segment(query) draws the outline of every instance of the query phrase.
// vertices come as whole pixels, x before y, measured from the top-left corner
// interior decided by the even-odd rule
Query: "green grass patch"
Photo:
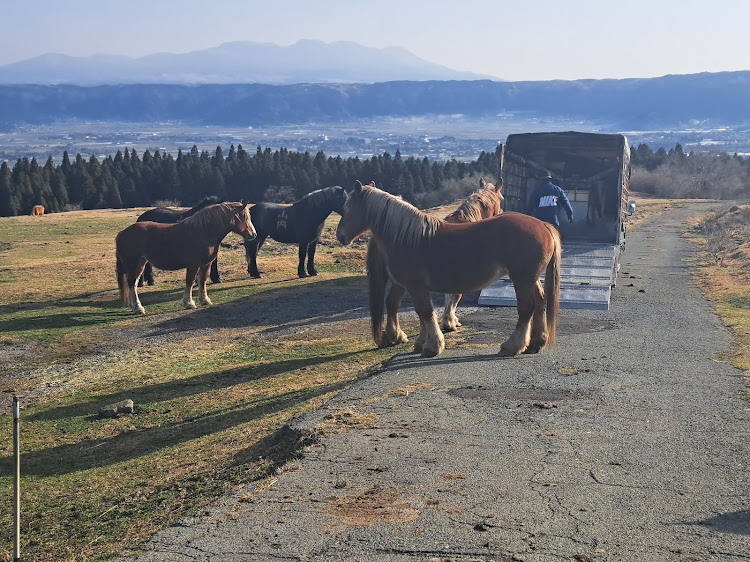
[[[294,304],[319,294],[335,303],[337,290],[361,290],[364,307],[367,289],[363,280],[365,243],[343,249],[333,241],[331,218],[316,257],[320,276],[302,280],[296,277],[297,247],[268,242],[258,259],[265,278],[251,281],[245,272],[244,251],[235,243],[219,252],[223,283],[207,286],[214,308],[183,311],[184,272],[156,272],[157,285],[139,291],[148,315],[139,318],[120,304],[114,274],[114,236],[134,220],[140,210],[78,212],[0,220],[0,357],[0,368],[23,366],[29,379],[0,378],[1,389],[22,393],[22,550],[25,559],[42,561],[99,560],[124,552],[184,515],[195,514],[232,488],[267,475],[289,459],[298,457],[306,438],[287,428],[292,419],[316,408],[394,353],[374,347],[365,318],[354,329],[341,327],[335,315],[322,310],[315,316],[298,313]],[[0,412],[0,543],[11,545],[12,429],[8,412]],[[135,401],[135,415],[100,419],[101,407],[126,399]],[[251,322],[226,322],[224,311],[257,311],[261,306],[266,311]]]

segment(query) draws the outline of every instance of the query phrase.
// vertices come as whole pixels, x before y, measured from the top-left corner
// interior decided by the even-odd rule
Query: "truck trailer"
[[[531,214],[530,200],[534,190],[548,174],[565,192],[573,208],[574,221],[570,224],[563,215],[559,228],[563,247],[560,304],[565,308],[608,309],[612,288],[616,285],[620,254],[625,248],[626,221],[631,207],[629,203],[630,152],[626,137],[622,135],[573,132],[511,134],[500,148],[500,176],[503,182],[503,210]],[[515,293],[510,279],[504,278],[480,292],[479,305],[496,306],[516,306]]]

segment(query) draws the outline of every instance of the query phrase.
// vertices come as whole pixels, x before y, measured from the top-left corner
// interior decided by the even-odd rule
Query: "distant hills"
[[[359,119],[460,114],[471,118],[492,118],[505,114],[535,118],[558,118],[586,120],[623,131],[639,128],[690,126],[696,128],[711,126],[750,124],[750,71],[667,76],[645,79],[515,82],[482,80],[462,81],[392,81],[372,84],[358,83],[270,85],[266,84],[132,84],[89,86],[59,85],[0,85],[0,126],[6,130],[21,124],[45,124],[72,121],[178,122],[199,125],[263,126],[306,123],[343,122]]]
[[[47,54],[0,67],[0,84],[65,84],[88,85],[149,83],[172,84],[219,84],[252,83],[275,84],[314,83],[369,83],[399,80],[469,80],[493,77],[458,71],[426,61],[401,48],[392,47],[381,49],[365,47],[353,42],[329,42],[302,40],[291,46],[280,46],[272,43],[242,42],[225,43],[217,47],[183,54],[160,53],[137,58],[121,56],[98,55],[87,57],[75,57],[59,54]]]
[[[102,55],[80,58],[51,54],[0,67],[0,130],[10,130],[22,124],[46,124],[73,121],[177,122],[194,125],[265,126],[412,116],[457,115],[481,119],[507,115],[535,119],[581,120],[623,131],[639,128],[700,127],[750,124],[750,71],[675,75],[643,79],[506,82],[457,71],[427,62],[400,48],[372,49],[350,42],[327,43],[305,40],[285,48],[270,43],[236,42],[186,54],[156,54],[136,59]]]

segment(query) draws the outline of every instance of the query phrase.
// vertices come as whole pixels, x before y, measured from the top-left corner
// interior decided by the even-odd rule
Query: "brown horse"
[[[34,205],[32,208],[31,212],[31,216],[35,216],[44,215],[45,211],[45,209],[43,205]]]
[[[370,302],[371,325],[374,341],[380,348],[408,341],[406,334],[401,330],[398,315],[398,310],[407,289],[393,281],[389,276],[385,261],[375,241],[371,238],[367,252],[367,268]],[[443,219],[451,223],[473,222],[498,215],[502,212],[501,205],[502,199],[502,178],[496,186],[480,178],[480,189],[467,198],[456,210]],[[444,310],[440,326],[444,332],[453,331],[461,325],[455,313],[456,308],[462,296],[461,294],[446,294]],[[383,318],[384,304],[387,315],[385,330],[383,326]],[[385,292],[389,279],[392,283],[386,297]]]
[[[518,320],[514,332],[500,347],[500,355],[538,352],[547,344],[554,345],[559,304],[561,244],[559,235],[554,227],[535,218],[519,213],[503,213],[495,217],[475,222],[453,224],[429,215],[398,198],[378,189],[374,185],[364,186],[358,182],[348,195],[337,230],[337,240],[346,246],[368,229],[383,255],[392,278],[410,293],[420,320],[420,332],[415,344],[415,351],[421,351],[423,356],[436,356],[444,350],[444,341],[430,297],[430,291],[449,294],[475,292],[489,285],[507,273],[514,284],[517,300]],[[545,273],[544,290],[540,282],[541,273]]]
[[[200,293],[199,298],[201,304],[208,305],[212,304],[206,293],[206,279],[211,263],[216,259],[220,243],[231,230],[247,239],[255,237],[255,231],[250,218],[250,204],[240,203],[223,203],[209,206],[181,222],[168,224],[146,221],[133,223],[116,235],[117,278],[123,304],[130,307],[134,313],[145,314],[144,309],[138,297],[136,285],[147,263],[164,270],[186,269],[185,289],[182,301],[185,308],[195,308],[191,290],[197,278]]]

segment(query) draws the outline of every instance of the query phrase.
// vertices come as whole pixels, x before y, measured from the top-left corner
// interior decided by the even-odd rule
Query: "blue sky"
[[[182,53],[212,47],[228,41],[254,41],[290,45],[301,39],[352,41],[371,47],[400,46],[433,63],[510,80],[531,80],[640,77],[750,69],[750,0],[627,0],[623,3],[604,0],[379,0],[364,2],[356,0],[246,0],[242,1],[170,0],[133,0],[96,2],[76,0],[26,0],[22,3],[0,0],[5,16],[0,41],[0,66],[50,52],[73,55],[114,54],[137,57],[158,52]]]

